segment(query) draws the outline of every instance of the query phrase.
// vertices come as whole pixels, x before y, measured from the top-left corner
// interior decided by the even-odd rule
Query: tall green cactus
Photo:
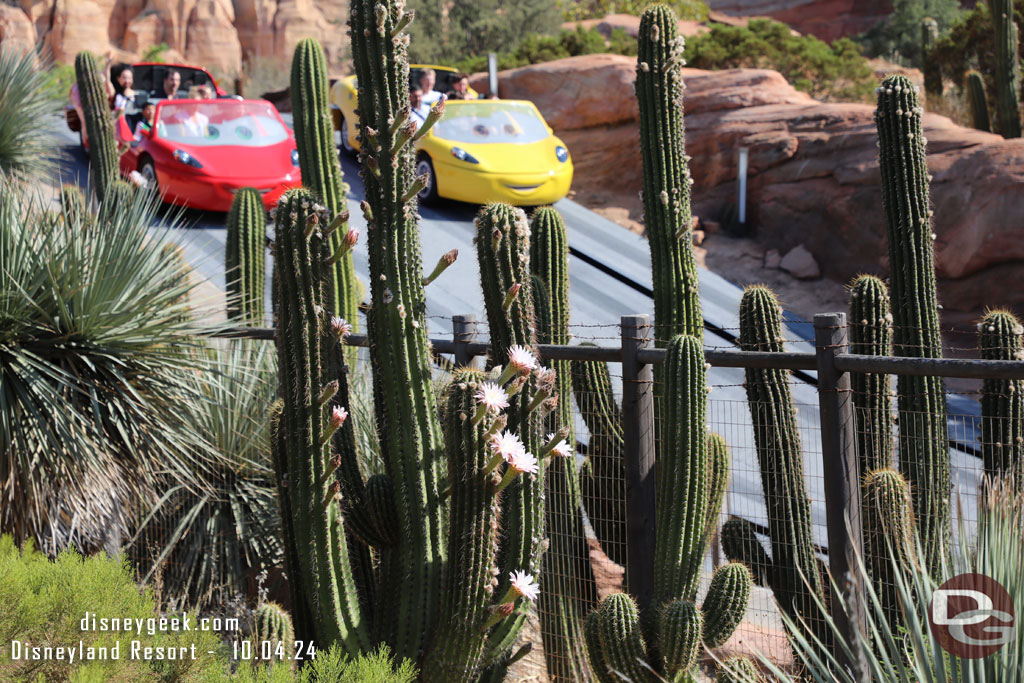
[[[983,381],[982,396],[982,448],[985,471],[990,477],[1013,472],[1019,482],[1024,475],[1024,380],[1012,379],[988,379]],[[988,360],[1024,360],[1024,328],[1016,317],[1010,311],[992,310],[987,312],[979,325],[979,346],[982,358]]]
[[[597,602],[597,590],[589,564],[589,550],[585,535],[579,478],[574,456],[555,461],[546,473],[546,524],[550,546],[544,557],[545,590],[541,592],[539,608],[548,676],[553,681],[585,681],[588,670],[583,635],[583,619],[590,605]],[[569,344],[569,302],[568,243],[564,221],[555,208],[539,207],[530,218],[530,268],[533,286],[541,286],[533,291],[536,317],[539,343]],[[558,405],[546,418],[545,431],[549,433],[567,432],[564,440],[572,447],[575,443],[572,403],[572,375],[569,361],[552,361],[551,368],[555,371]]]
[[[639,106],[640,147],[643,170],[643,190],[644,218],[651,255],[657,345],[662,346],[675,334],[684,333],[703,339],[703,321],[699,297],[696,261],[692,247],[690,193],[692,181],[687,165],[682,100],[683,88],[682,73],[684,44],[674,12],[665,5],[651,5],[642,14],[638,38],[638,64],[635,88]]]
[[[303,184],[317,195],[328,210],[332,220],[340,214],[348,215],[346,187],[335,146],[329,106],[329,93],[326,60],[323,49],[317,39],[305,38],[297,43],[292,61],[290,90],[293,107],[294,130]],[[332,265],[331,285],[333,289],[334,313],[358,329],[359,286],[357,282],[351,253],[347,253]],[[332,254],[341,248],[349,229],[347,219],[331,235]]]
[[[905,581],[910,581],[917,555],[914,537],[914,521],[909,489],[903,477],[894,469],[879,469],[866,473],[862,486],[863,495],[862,504],[864,553],[865,567],[887,622],[895,634],[905,623],[902,613],[900,592],[897,576],[901,573]]]
[[[977,70],[969,70],[965,77],[965,86],[972,117],[972,125],[975,129],[991,133],[991,124],[983,77]]]
[[[930,17],[924,17],[921,22],[921,41],[920,45],[921,55],[921,69],[923,73],[925,90],[930,95],[942,96],[943,91],[942,74],[937,62],[929,58],[929,54],[939,37],[939,29],[937,21]]]
[[[894,465],[892,388],[889,374],[851,372],[851,384],[857,421],[857,443],[862,473]],[[890,310],[888,289],[879,278],[869,275],[860,275],[851,283],[849,307],[850,321],[850,353],[888,357],[892,352],[892,316]]]
[[[259,191],[248,186],[239,190],[235,195],[227,218],[226,231],[225,263],[228,295],[228,318],[248,325],[262,326],[265,319],[264,307],[266,274],[265,258],[267,246],[266,221],[267,214]]]
[[[894,75],[885,79],[878,90],[877,124],[883,205],[886,217],[894,327],[893,351],[898,357],[939,358],[942,352],[938,301],[936,294],[929,184],[921,119],[923,111],[919,105],[915,87],[904,75]],[[898,379],[899,443],[900,469],[911,486],[915,515],[926,555],[936,569],[950,529],[950,496],[951,486],[945,397],[942,378],[900,375]]]
[[[62,211],[70,222],[86,224],[91,218],[88,213],[88,203],[84,194],[80,186],[73,184],[64,184],[60,190],[60,202]]]
[[[264,650],[273,654],[266,659],[292,659],[295,654],[295,636],[290,615],[281,605],[273,602],[266,602],[257,607],[254,613],[253,645],[257,657],[262,657]]]
[[[771,554],[770,560],[757,542],[748,521],[736,520],[722,527],[723,547],[729,559],[745,563],[757,573],[763,573],[781,608],[794,619],[800,618],[817,625],[822,621],[816,602],[826,600],[825,585],[819,569],[812,537],[810,503],[804,479],[804,466],[788,370],[748,368],[745,372],[745,382],[768,517]],[[781,308],[773,292],[764,286],[750,286],[744,292],[740,306],[740,346],[743,351],[784,352]],[[769,561],[768,567],[758,566]]]
[[[1020,85],[1020,71],[1018,53],[1018,28],[1014,20],[1014,0],[989,0],[989,7],[995,33],[996,81],[996,100],[997,120],[1000,134],[1005,138],[1021,138]]]
[[[86,130],[90,157],[90,177],[94,194],[99,202],[106,196],[108,187],[115,181],[120,179],[118,147],[108,98],[106,92],[103,68],[91,52],[83,51],[76,56],[75,63],[76,80],[81,104],[85,120],[83,124]]]

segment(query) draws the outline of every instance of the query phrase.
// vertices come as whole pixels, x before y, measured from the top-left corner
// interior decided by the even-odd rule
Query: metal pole
[[[641,363],[637,357],[637,350],[651,346],[652,334],[649,315],[630,315],[621,317],[622,363],[622,404],[626,489],[627,557],[626,573],[629,591],[636,598],[641,611],[649,607],[653,597],[655,521],[655,439],[652,365]]]
[[[477,317],[473,314],[456,315],[452,318],[455,365],[470,367],[475,366],[475,356],[469,352],[467,345],[475,340],[477,329]]]
[[[739,148],[738,167],[738,210],[737,215],[739,224],[744,225],[746,222],[747,175],[748,167],[749,149],[745,147]]]
[[[489,96],[494,97],[499,97],[497,54],[493,52],[487,54],[488,76],[488,80]]]
[[[845,313],[827,313],[814,316],[824,488],[827,518],[829,570],[843,594],[847,607],[845,614],[839,607],[837,596],[832,599],[833,610],[832,614],[842,638],[855,654],[858,650],[858,638],[863,634],[865,602],[862,583],[857,570],[857,556],[863,557],[861,517],[860,478],[856,454],[855,417],[849,375],[838,371],[835,364],[836,356],[848,352],[848,332]],[[850,672],[854,680],[868,683],[868,674],[860,657],[852,661],[837,651],[840,660]]]

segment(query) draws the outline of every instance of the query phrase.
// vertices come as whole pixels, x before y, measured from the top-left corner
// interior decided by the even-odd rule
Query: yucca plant
[[[45,64],[34,51],[21,51],[5,44],[0,49],[0,175],[29,182],[44,178],[55,171],[59,148],[54,145],[55,121],[54,113],[60,110],[65,93],[58,93],[50,86]]]
[[[154,503],[157,484],[168,476],[196,489],[203,487],[196,475],[200,462],[215,462],[218,456],[186,426],[180,406],[202,399],[190,375],[205,364],[193,351],[189,279],[181,277],[180,265],[164,247],[164,236],[146,228],[156,220],[157,201],[144,193],[135,193],[128,201],[106,210],[103,230],[86,229],[82,214],[46,212],[43,200],[30,194],[17,184],[0,181],[0,371],[0,529],[20,542],[35,538],[40,548],[51,554],[72,543],[86,553],[103,547],[115,552],[131,528],[130,510]]]
[[[276,396],[277,385],[275,348],[266,342],[239,339],[215,345],[201,351],[210,371],[190,375],[201,400],[182,404],[183,415],[192,432],[210,444],[223,459],[216,467],[205,467],[195,475],[211,485],[198,493],[175,481],[168,481],[159,505],[141,522],[133,543],[132,555],[141,570],[144,583],[159,573],[163,587],[162,600],[203,610],[246,590],[246,579],[281,562],[280,526],[270,454],[267,414]]]
[[[959,658],[945,653],[929,624],[929,611],[934,591],[948,579],[963,573],[981,573],[1000,583],[1013,598],[1016,615],[1024,606],[1024,499],[1011,480],[987,481],[980,499],[977,529],[971,528],[961,517],[958,537],[962,542],[947,548],[938,571],[929,576],[927,563],[931,558],[918,539],[915,571],[906,572],[906,564],[892,554],[896,584],[900,606],[906,616],[906,630],[893,631],[886,617],[887,607],[870,586],[863,563],[859,565],[860,583],[868,587],[868,601],[864,636],[854,643],[843,642],[834,622],[828,623],[843,651],[854,661],[860,661],[871,680],[895,683],[988,683],[1024,680],[1024,629],[1016,628],[1009,642],[992,655],[976,659]],[[853,683],[856,679],[839,665],[834,653],[794,624],[790,624],[791,643],[804,670],[801,678],[795,678],[765,658],[761,662],[781,681],[803,681]]]

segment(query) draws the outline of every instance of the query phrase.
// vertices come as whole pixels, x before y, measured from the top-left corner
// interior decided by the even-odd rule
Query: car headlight
[[[300,165],[299,154],[296,148],[291,151],[291,162],[293,166],[297,167]]]
[[[555,149],[556,158],[563,163],[567,161],[569,157],[568,150],[564,146],[558,145]]]
[[[174,158],[178,161],[197,169],[202,168],[202,164],[198,160],[188,153],[180,149],[176,149],[173,154]]]
[[[479,164],[479,161],[474,157],[462,149],[457,147],[453,147],[451,151],[452,156],[462,161],[474,164]]]

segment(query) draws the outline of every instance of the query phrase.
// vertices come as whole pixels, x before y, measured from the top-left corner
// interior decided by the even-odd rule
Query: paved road
[[[652,287],[647,242],[642,238],[566,199],[555,205],[566,220],[573,257],[570,264],[571,322],[577,342],[593,338],[598,343],[617,344],[619,316],[634,313],[654,313],[651,298],[640,290]],[[474,207],[455,203],[422,208],[420,225],[423,261],[428,270],[444,252],[458,247],[461,258],[427,290],[429,323],[432,335],[450,337],[452,315],[472,313],[485,320],[472,240]],[[766,518],[741,369],[712,368],[707,377],[711,385],[709,425],[724,436],[732,448],[733,473],[726,511],[765,524]],[[190,211],[185,214],[190,226],[171,235],[184,249],[187,260],[216,287],[224,289],[223,253],[225,241],[224,214]],[[806,469],[813,510],[815,541],[826,547],[824,495],[815,389],[806,383],[795,380],[793,390],[806,457]],[[737,313],[742,289],[705,269],[700,270],[700,285],[704,317],[711,327],[735,334],[738,327]],[[365,231],[365,224],[358,203],[362,196],[362,184],[354,158],[343,155],[343,171],[351,189],[349,195],[352,224]],[[977,490],[977,459],[952,449],[955,480],[965,493]],[[62,134],[69,160],[64,169],[65,181],[85,181],[87,162],[74,137],[65,130]],[[787,331],[791,350],[813,351],[812,345],[800,339],[809,333],[806,325],[791,325]],[[364,239],[355,250],[357,272],[366,281],[368,270]],[[715,347],[732,347],[729,338],[708,331],[705,344]],[[974,434],[961,424],[951,436],[972,440]],[[976,412],[970,403],[958,403],[955,412]],[[610,268],[620,275],[618,279],[605,272]],[[585,428],[580,425],[581,440],[586,438]],[[973,504],[964,506],[972,514]]]

